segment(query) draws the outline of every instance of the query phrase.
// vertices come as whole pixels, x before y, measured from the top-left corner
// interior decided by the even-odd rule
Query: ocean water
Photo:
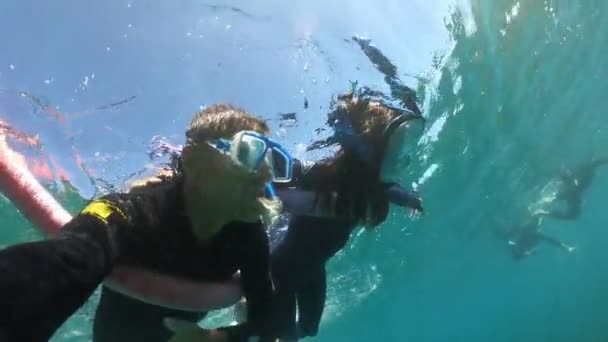
[[[348,89],[352,80],[387,92],[383,77],[351,38],[356,35],[366,36],[396,65],[401,81],[417,90],[428,124],[412,166],[402,174],[408,185],[415,182],[424,198],[426,214],[414,221],[398,208],[392,208],[388,221],[375,233],[355,232],[349,246],[329,265],[329,298],[318,341],[608,341],[608,276],[605,270],[608,213],[603,207],[602,192],[608,188],[608,169],[600,169],[590,189],[585,193],[582,218],[574,221],[544,220],[541,230],[577,248],[572,254],[542,243],[535,254],[522,260],[513,260],[507,241],[499,232],[519,225],[550,196],[560,170],[608,154],[608,121],[605,111],[608,71],[607,3],[600,1],[397,1],[313,1],[294,3],[271,1],[180,2],[114,1],[104,2],[48,1],[0,1],[0,117],[29,134],[38,134],[45,150],[15,145],[33,161],[47,161],[56,179],[46,182],[73,212],[85,202],[72,189],[63,187],[57,176],[64,174],[85,199],[115,188],[146,170],[149,138],[160,134],[182,143],[184,129],[193,111],[219,101],[233,102],[268,119],[276,135],[296,156],[314,159],[321,155],[303,153],[305,146],[318,137],[313,129],[322,127],[331,96]],[[35,231],[5,199],[0,199],[0,246],[40,238]],[[88,341],[95,296],[53,337],[55,342]],[[279,113],[297,112],[298,121],[287,124],[279,120]]]

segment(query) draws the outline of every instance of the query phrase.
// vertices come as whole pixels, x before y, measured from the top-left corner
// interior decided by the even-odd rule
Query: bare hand
[[[422,205],[422,198],[417,194],[419,193],[415,193],[415,200],[410,205],[411,212],[410,213],[410,218],[418,218],[423,215],[424,211],[424,209]]]
[[[423,213],[421,210],[413,209],[411,209],[410,212],[409,217],[412,219],[416,219],[421,217]]]

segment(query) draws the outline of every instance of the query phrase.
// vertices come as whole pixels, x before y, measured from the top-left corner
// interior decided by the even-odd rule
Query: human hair
[[[386,139],[384,132],[388,124],[402,113],[397,110],[386,105],[379,101],[358,97],[353,92],[337,96],[337,101],[333,102],[332,111],[329,115],[330,120],[337,117],[337,112],[349,120],[354,134],[365,144],[371,147],[374,157],[370,160],[366,160],[357,155],[356,151],[343,144],[339,144],[339,149],[336,154],[320,162],[321,173],[336,174],[335,180],[325,177],[321,182],[321,190],[331,190],[337,193],[335,209],[337,215],[349,217],[354,224],[363,224],[369,227],[375,227],[384,221],[388,213],[389,204],[386,194],[386,188],[379,181],[380,171],[386,147]]]
[[[205,140],[222,138],[229,139],[240,131],[247,130],[254,131],[265,135],[269,134],[269,129],[267,125],[264,121],[241,109],[229,104],[216,104],[196,113],[192,119],[190,124],[186,132],[186,136],[189,142],[199,143]]]

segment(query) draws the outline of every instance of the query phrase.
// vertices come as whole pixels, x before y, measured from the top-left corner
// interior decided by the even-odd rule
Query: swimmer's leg
[[[103,286],[100,301],[95,313],[93,328],[93,342],[166,342],[173,334],[163,326],[163,319],[167,317],[196,322],[203,318],[205,314],[169,309],[149,304],[123,295]]]
[[[571,246],[568,245],[564,243],[553,237],[546,235],[542,233],[538,233],[539,237],[540,238],[554,246],[558,247],[568,252],[570,252],[574,251],[575,247]]]
[[[294,338],[296,335],[296,296],[294,288],[291,284],[285,284],[277,285],[275,282],[275,319],[274,326],[276,327],[277,331],[282,338]]]
[[[326,274],[325,265],[322,265],[320,268],[309,273],[305,286],[299,288],[297,293],[298,315],[297,329],[299,338],[316,336],[318,332],[319,326],[324,309],[326,298]]]

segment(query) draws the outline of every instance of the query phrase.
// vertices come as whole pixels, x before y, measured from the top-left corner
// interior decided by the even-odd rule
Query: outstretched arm
[[[541,239],[549,243],[554,246],[558,247],[568,252],[572,252],[575,248],[566,244],[551,236],[539,232],[538,234]]]
[[[57,235],[47,240],[13,245],[0,251],[0,301],[2,305],[0,316],[0,331],[15,340],[48,340],[59,326],[79,308],[109,273],[119,253],[113,225],[105,224],[95,217],[86,214],[77,216]]]
[[[413,191],[409,191],[403,188],[398,184],[393,184],[388,188],[387,192],[390,202],[401,206],[410,208],[418,212],[423,213],[422,200],[418,193]]]
[[[58,203],[38,181],[29,170],[25,159],[22,155],[10,148],[7,141],[7,136],[11,136],[15,138],[19,141],[29,145],[37,143],[37,139],[15,130],[8,124],[0,120],[0,192],[4,193],[20,210],[26,218],[47,235],[56,233],[60,228],[71,219],[71,215]]]
[[[206,311],[226,307],[237,302],[242,295],[241,288],[238,281],[223,283],[217,283],[195,282],[187,279],[183,279],[136,267],[122,266],[117,266],[105,280],[105,284],[111,288],[128,296],[156,305],[190,311]],[[37,180],[30,172],[23,156],[10,148],[6,141],[7,134],[17,138],[28,136],[13,130],[8,124],[0,121],[0,191],[8,197],[13,203],[33,224],[36,228],[47,236],[54,236],[72,217]]]
[[[324,217],[331,217],[335,216],[334,206],[337,195],[335,192],[320,191],[315,190],[317,184],[321,182],[323,177],[327,177],[316,170],[315,163],[306,161],[294,160],[293,181],[288,184],[277,184],[277,193],[284,205],[285,211],[295,215],[317,216]],[[386,184],[387,187],[386,194],[390,202],[400,206],[410,208],[419,213],[423,212],[422,202],[421,198],[417,192],[407,190],[403,188],[398,184]],[[310,190],[302,190],[302,187],[313,188]]]

